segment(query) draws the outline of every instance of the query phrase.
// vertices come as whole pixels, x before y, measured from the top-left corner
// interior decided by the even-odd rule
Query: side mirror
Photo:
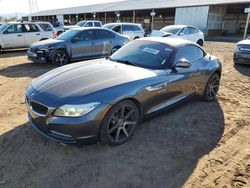
[[[185,59],[181,59],[176,63],[175,68],[187,68],[191,67],[191,63],[187,60]]]
[[[80,41],[80,38],[76,37],[72,39],[72,43],[76,43],[76,42]]]

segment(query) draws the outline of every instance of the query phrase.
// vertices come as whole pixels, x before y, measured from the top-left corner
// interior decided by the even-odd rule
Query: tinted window
[[[185,59],[192,63],[193,62],[194,62],[202,58],[203,56],[204,58],[204,54],[203,50],[196,46],[190,45],[189,46],[185,46],[179,49],[176,54],[175,63],[179,61],[181,59]]]
[[[23,28],[22,24],[18,24],[16,25],[10,25],[4,32],[4,34],[21,33],[23,32]]]
[[[86,30],[84,31],[83,31],[76,36],[77,37],[81,40],[79,41],[87,41],[94,40],[94,30]]]
[[[138,26],[132,26],[133,30],[136,31],[141,31],[141,28]]]
[[[197,33],[199,31],[195,28],[191,27],[187,27],[184,32],[185,35],[188,35]]]
[[[86,24],[86,21],[82,21],[80,22],[79,22],[75,25],[82,27]]]
[[[84,26],[87,27],[93,27],[93,22],[89,22]]]
[[[53,28],[48,24],[39,24],[41,28],[45,31],[53,31]]]
[[[176,34],[181,28],[182,30],[182,27],[176,26],[167,26],[163,28],[160,30],[168,33]]]
[[[71,37],[73,37],[80,31],[74,30],[69,30],[65,32],[58,36],[56,39],[61,40],[69,40],[73,38]]]
[[[102,26],[104,27],[102,28],[111,29],[116,25],[114,24],[106,24]]]
[[[117,26],[112,29],[112,30],[118,33],[121,33],[121,26]]]
[[[168,65],[169,61],[170,58],[173,52],[172,48],[166,44],[150,41],[139,41],[136,40],[131,42],[124,46],[116,52],[111,56],[111,59],[115,61],[122,62],[126,63],[126,61],[130,62],[138,66],[146,68],[155,69],[163,69]]]
[[[95,23],[95,27],[101,27],[101,23],[99,22],[93,22]]]
[[[95,30],[95,33],[96,39],[108,39],[116,37],[115,36],[112,32],[105,30]]]
[[[123,26],[123,31],[133,31],[133,29],[134,31],[133,26],[129,25],[123,25],[122,28]]]
[[[24,27],[26,32],[39,32],[39,31],[38,27],[34,24],[25,24]]]

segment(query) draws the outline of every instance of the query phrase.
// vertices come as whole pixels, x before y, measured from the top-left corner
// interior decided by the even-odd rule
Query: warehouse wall
[[[205,32],[207,24],[209,10],[209,6],[202,6],[200,7],[196,7],[180,8],[176,8],[175,20],[175,24],[180,24],[191,25],[195,26],[201,30],[201,31]]]

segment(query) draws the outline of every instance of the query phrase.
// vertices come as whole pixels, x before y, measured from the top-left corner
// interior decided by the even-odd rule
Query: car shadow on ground
[[[0,75],[13,78],[28,77],[35,78],[55,68],[57,68],[56,67],[50,64],[42,64],[30,62],[26,63],[24,63],[11,66],[9,66],[0,70]]]
[[[1,53],[0,54],[0,58],[12,58],[20,56],[22,56],[26,55],[27,51],[27,49],[14,49],[12,50],[6,50]]]
[[[194,170],[200,158],[210,153],[218,144],[224,131],[224,114],[218,102],[207,103],[194,100],[188,104],[184,104],[176,108],[160,114],[146,121],[139,126],[130,141],[123,145],[116,147],[110,147],[100,143],[93,145],[79,148],[60,144],[47,140],[39,135],[31,128],[28,123],[21,125],[10,131],[5,133],[0,136],[0,181],[7,187],[105,187],[171,187],[182,187]]]
[[[250,64],[248,65],[240,64],[236,64],[238,65],[234,65],[234,67],[237,71],[246,76],[250,77]]]

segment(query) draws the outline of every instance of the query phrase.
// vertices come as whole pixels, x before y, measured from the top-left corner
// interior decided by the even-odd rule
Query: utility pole
[[[37,0],[28,0],[29,8],[29,13],[31,14],[38,11],[38,4]]]

